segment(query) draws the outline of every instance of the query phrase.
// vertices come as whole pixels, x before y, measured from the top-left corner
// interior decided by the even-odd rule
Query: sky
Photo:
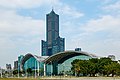
[[[41,40],[45,40],[46,39],[45,34],[46,36],[46,14],[50,13],[51,12],[53,6],[54,11],[58,14],[59,14],[60,20],[60,36],[64,38],[65,38],[65,50],[73,50],[78,47],[83,49],[81,50],[102,57],[110,55],[115,55],[117,60],[119,60],[120,58],[120,0],[0,0],[0,67],[1,67],[5,68],[5,64],[9,63],[13,65],[13,62],[17,59],[19,55],[24,55],[28,53],[31,53],[35,55],[41,55]]]

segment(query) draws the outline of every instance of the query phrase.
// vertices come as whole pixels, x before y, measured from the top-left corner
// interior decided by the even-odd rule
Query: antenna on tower
[[[53,0],[51,0],[52,10],[53,12],[54,8],[53,6],[54,4]]]
[[[52,11],[54,11],[54,7],[52,5]]]

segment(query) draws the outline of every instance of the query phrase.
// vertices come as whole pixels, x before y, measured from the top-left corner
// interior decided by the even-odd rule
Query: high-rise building
[[[50,56],[56,53],[61,52],[65,50],[65,46],[64,48],[65,44],[64,46],[65,42],[65,39],[60,37],[59,34],[59,15],[54,12],[54,10],[53,10],[48,14],[46,16],[46,41],[42,40],[41,43],[42,41],[42,56]]]
[[[14,61],[14,70],[18,70],[18,60],[16,61]]]
[[[52,10],[49,14],[46,15],[46,41],[42,40],[41,43],[42,41],[42,47],[41,45],[42,49],[41,48],[42,52],[41,50],[42,53],[42,56],[50,56],[59,52],[63,52],[65,49],[65,39],[60,37],[59,34],[59,15],[55,13],[53,9]],[[57,74],[58,70],[57,69],[57,64],[58,66],[57,62],[54,62],[53,65],[53,74]]]

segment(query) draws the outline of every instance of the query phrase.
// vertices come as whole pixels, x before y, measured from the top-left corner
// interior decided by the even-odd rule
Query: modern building
[[[12,69],[11,64],[6,64],[6,70],[9,75],[12,71]]]
[[[37,71],[35,70],[40,71],[40,72],[41,73],[37,73],[35,72],[35,76],[36,74],[40,75],[44,75],[42,74],[47,75],[57,75],[61,73],[61,72],[65,72],[64,73],[71,70],[71,62],[76,59],[87,60],[91,59],[92,58],[96,58],[98,57],[92,54],[86,53],[88,52],[78,51],[63,51],[65,52],[61,52],[51,55],[53,56],[38,56],[30,54],[26,54],[22,60],[21,63],[21,68],[25,71],[29,68],[30,68],[35,71]],[[54,70],[54,61],[55,62],[57,63],[57,65],[55,69]],[[55,70],[56,69],[56,71],[53,71]],[[41,71],[39,70],[43,70]]]
[[[6,68],[7,70],[11,70],[12,69],[11,64],[6,64]]]
[[[59,34],[59,15],[54,12],[54,10],[53,10],[48,14],[46,16],[46,41],[42,40],[41,43],[42,41],[42,47],[41,51],[42,49],[41,53],[42,51],[42,56],[50,56],[59,52],[61,52],[65,50],[65,39],[60,37]]]
[[[115,61],[115,55],[108,55],[108,59],[109,58],[114,61]]]
[[[75,51],[81,51],[81,48],[75,48]]]
[[[42,51],[42,56],[50,56],[59,52],[63,52],[65,49],[65,39],[60,37],[59,34],[59,15],[55,13],[53,9],[52,10],[49,14],[46,15],[46,41],[42,40],[41,43],[42,41],[42,47],[41,51],[42,49],[41,53]],[[57,70],[57,64],[55,61],[53,64],[53,73],[58,73],[56,72]]]
[[[43,75],[43,70],[44,66],[43,65],[43,61],[49,56],[39,56],[28,53],[28,55],[27,53],[21,61],[21,65],[20,63],[21,70],[25,71],[26,75],[27,73],[26,74],[27,69],[30,69],[28,68],[32,69],[33,72],[34,70],[35,76],[38,75],[38,76]]]
[[[14,61],[14,70],[18,70],[18,60],[16,61]]]
[[[25,56],[22,55],[18,56],[18,69],[20,72],[20,67],[21,61],[24,57]]]

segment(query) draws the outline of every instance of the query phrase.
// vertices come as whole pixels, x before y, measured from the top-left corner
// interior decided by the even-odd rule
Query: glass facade
[[[43,63],[42,62],[38,62],[34,57],[29,58],[25,63],[24,66],[24,70],[28,70],[26,69],[31,68],[33,70],[38,69],[39,67],[39,69],[43,68]]]
[[[21,56],[18,56],[18,69],[20,72],[20,65],[22,60],[24,56],[23,55],[19,55]]]
[[[62,64],[58,64],[58,74],[59,74],[63,72],[67,72],[71,71],[71,66],[72,68],[71,62],[76,59],[87,60],[91,59],[91,57],[89,56],[83,55],[79,55],[81,56],[77,56],[69,59],[63,62]]]

